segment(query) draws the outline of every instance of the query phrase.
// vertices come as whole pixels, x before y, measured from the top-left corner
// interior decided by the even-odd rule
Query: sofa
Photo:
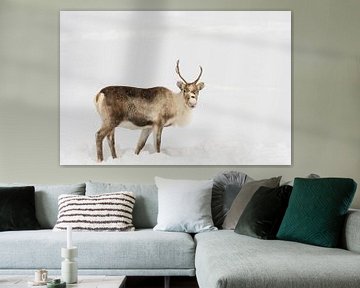
[[[237,234],[232,231],[225,230],[196,235],[195,239],[196,245],[195,263],[197,280],[200,287],[252,288],[269,287],[283,288],[296,287],[322,287],[326,288],[353,287],[360,287],[360,238],[359,234],[360,228],[360,211],[352,211],[348,213],[344,234],[344,245],[341,249],[327,248],[287,241],[273,240],[263,240]]]
[[[36,269],[45,268],[49,271],[49,275],[59,275],[62,258],[60,254],[61,247],[66,247],[66,232],[53,231],[57,216],[57,199],[60,194],[91,195],[107,192],[126,191],[134,192],[136,200],[133,212],[133,223],[137,230],[125,232],[73,232],[73,244],[79,248],[77,260],[80,274],[124,275],[133,276],[166,276],[165,286],[169,286],[169,276],[196,276],[200,288],[266,287],[360,287],[360,210],[351,210],[347,213],[343,231],[341,248],[325,248],[291,241],[275,240],[264,240],[238,234],[231,230],[219,230],[194,234],[181,232],[154,231],[153,227],[157,224],[158,202],[158,193],[156,185],[104,183],[88,182],[83,184],[69,185],[35,185],[35,196],[36,216],[42,228],[37,230],[7,231],[0,232],[0,275],[19,274],[32,274]],[[2,183],[2,187],[15,185]]]

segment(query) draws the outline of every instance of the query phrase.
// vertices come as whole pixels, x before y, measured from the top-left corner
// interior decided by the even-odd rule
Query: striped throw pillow
[[[132,213],[135,202],[135,195],[131,192],[117,192],[113,193],[107,193],[99,195],[86,196],[70,195],[64,194],[59,196],[58,201],[58,207],[59,209],[57,222],[54,228],[55,231],[66,230],[68,225],[72,226],[73,231],[131,231],[135,230],[132,221]]]

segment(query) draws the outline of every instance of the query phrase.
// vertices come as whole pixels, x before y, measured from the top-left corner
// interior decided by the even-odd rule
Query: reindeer
[[[174,125],[185,126],[189,121],[192,110],[197,104],[199,91],[204,88],[204,83],[199,81],[203,71],[200,65],[200,73],[196,80],[190,83],[181,76],[179,66],[179,61],[178,59],[175,70],[182,81],[177,81],[177,86],[181,91],[176,93],[164,87],[142,88],[123,86],[109,86],[102,89],[95,97],[95,104],[98,112],[102,120],[102,125],[96,134],[96,138],[97,158],[98,162],[103,161],[103,141],[106,136],[107,138],[112,157],[117,158],[115,147],[115,129],[117,126],[129,129],[142,129],[135,152],[138,156],[152,131],[153,133],[156,152],[160,153],[161,139],[163,128]]]

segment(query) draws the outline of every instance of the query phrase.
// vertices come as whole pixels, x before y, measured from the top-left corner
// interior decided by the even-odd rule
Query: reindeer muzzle
[[[197,100],[194,98],[190,98],[188,102],[190,107],[193,108],[195,108],[197,103]]]

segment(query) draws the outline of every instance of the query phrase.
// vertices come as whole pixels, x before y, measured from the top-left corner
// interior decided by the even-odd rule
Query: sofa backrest
[[[133,192],[135,194],[136,198],[135,204],[133,212],[133,223],[136,229],[143,228],[153,228],[157,224],[158,204],[158,195],[157,188],[155,184],[132,184],[110,183],[90,182],[86,182],[86,195],[95,195],[112,192],[129,191]]]

